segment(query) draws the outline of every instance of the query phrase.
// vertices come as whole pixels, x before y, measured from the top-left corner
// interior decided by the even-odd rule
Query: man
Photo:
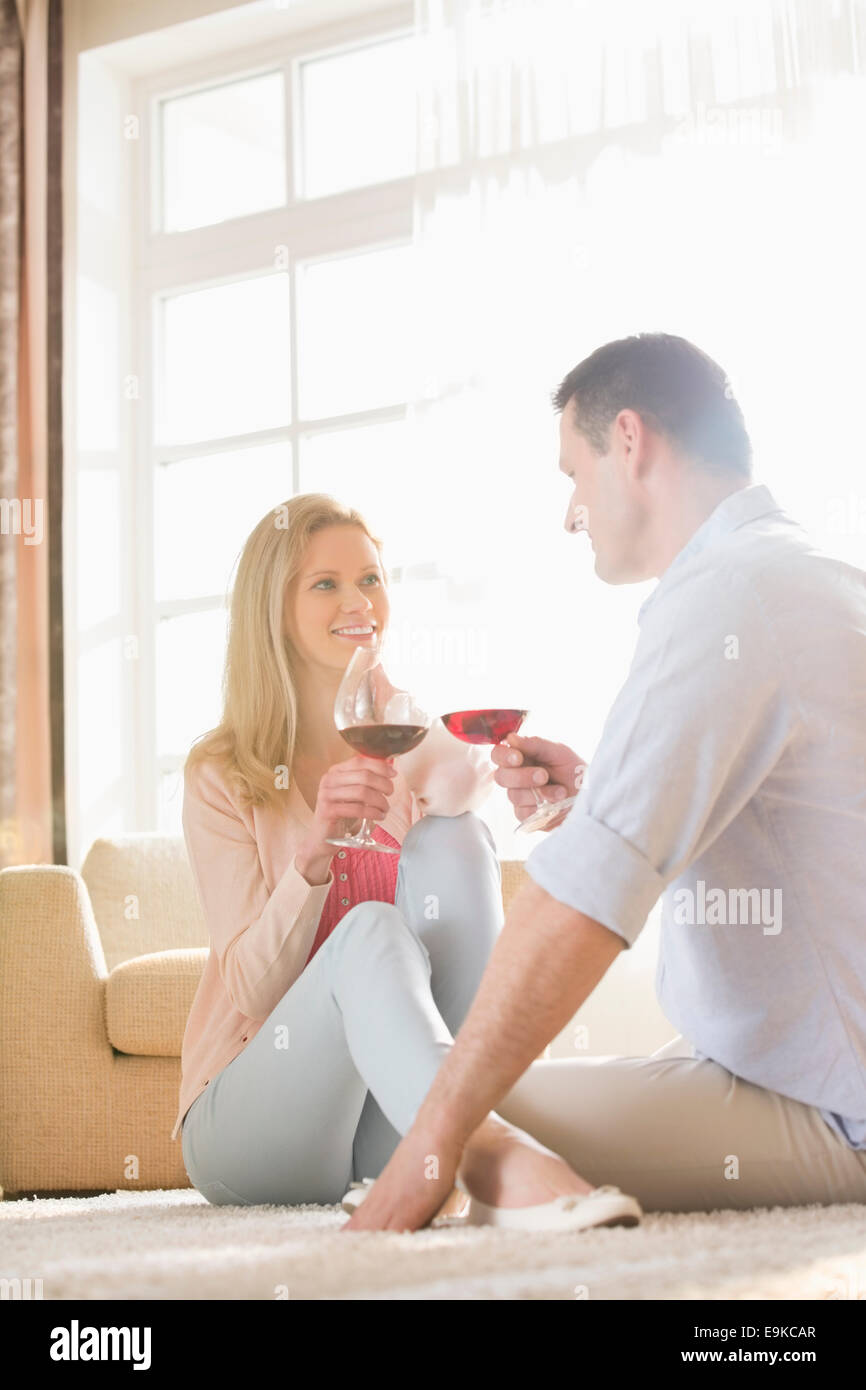
[[[573,807],[528,856],[528,882],[513,903],[468,1016],[408,1132],[345,1229],[417,1229],[439,1208],[457,1173],[477,1199],[500,1206],[536,1205],[561,1192],[615,1183],[651,1211],[866,1201],[866,573],[819,552],[763,486],[751,483],[751,441],[724,373],[706,354],[679,337],[649,333],[606,344],[577,366],[557,389],[562,469],[573,489],[565,526],[589,531],[599,577],[610,584],[660,579],[640,611],[636,653]],[[566,1025],[620,952],[632,946],[660,894],[664,902],[656,992],[681,1037],[652,1056],[533,1060]],[[535,808],[529,781],[541,770],[551,796],[568,796],[581,781],[583,762],[566,745],[515,736],[492,754],[519,818]]]

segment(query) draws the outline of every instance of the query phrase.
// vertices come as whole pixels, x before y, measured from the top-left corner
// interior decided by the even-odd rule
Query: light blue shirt
[[[612,707],[577,801],[564,822],[530,853],[526,870],[550,895],[604,924],[632,945],[661,894],[662,922],[656,989],[661,1008],[698,1054],[750,1081],[818,1108],[829,1126],[854,1149],[866,1149],[866,572],[824,554],[762,485],[752,485],[725,498],[679,552],[639,611],[640,634],[627,678]]]

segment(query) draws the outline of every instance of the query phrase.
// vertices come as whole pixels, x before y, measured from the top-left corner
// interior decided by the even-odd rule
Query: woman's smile
[[[337,636],[339,639],[349,641],[355,644],[372,645],[377,634],[378,626],[375,622],[369,623],[346,624],[330,628],[331,634]]]

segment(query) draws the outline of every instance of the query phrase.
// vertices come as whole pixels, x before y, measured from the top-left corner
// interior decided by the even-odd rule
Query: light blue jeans
[[[243,1051],[217,1075],[189,1108],[181,1128],[184,1163],[193,1186],[213,1204],[338,1204],[352,1179],[378,1176],[411,1125],[469,1009],[503,922],[500,868],[493,838],[485,822],[469,812],[457,817],[425,816],[408,831],[401,850],[394,906],[376,901],[358,904],[346,914]]]

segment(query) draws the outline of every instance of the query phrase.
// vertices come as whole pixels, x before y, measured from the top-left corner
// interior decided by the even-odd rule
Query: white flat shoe
[[[353,1181],[341,1201],[341,1210],[351,1214],[364,1199],[372,1186],[374,1180],[367,1178],[359,1181]]]
[[[341,1200],[341,1209],[351,1215],[363,1201],[372,1187],[375,1180],[370,1178],[351,1182],[349,1188]],[[465,1217],[451,1214],[436,1217],[427,1224],[431,1227],[438,1229],[443,1227],[456,1226],[462,1226],[467,1224]]]
[[[637,1226],[642,1219],[643,1213],[637,1200],[621,1191],[618,1187],[607,1185],[595,1188],[588,1193],[563,1195],[549,1202],[526,1207],[513,1208],[490,1206],[474,1198],[459,1178],[454,1180],[458,1189],[469,1197],[468,1211],[460,1223],[466,1225],[489,1225],[502,1228],[529,1230],[581,1230],[599,1226]]]

